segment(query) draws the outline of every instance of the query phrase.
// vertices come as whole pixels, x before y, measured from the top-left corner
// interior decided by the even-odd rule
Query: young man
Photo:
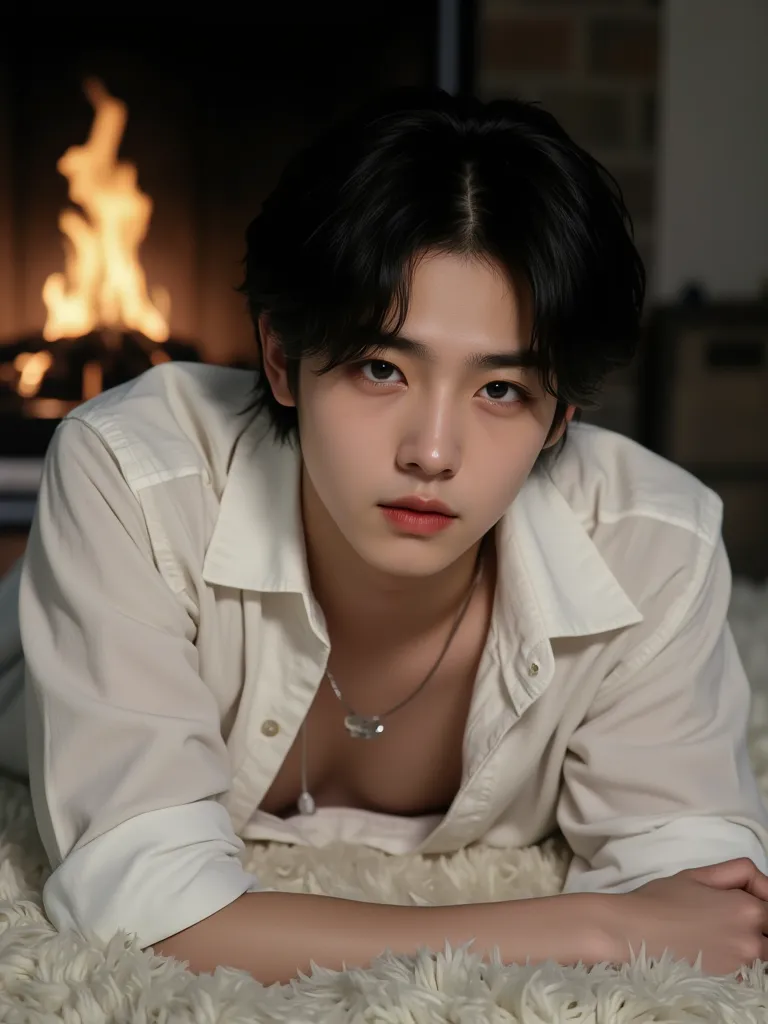
[[[59,428],[50,448],[20,584],[20,644],[13,639],[19,573],[6,580],[5,691],[18,716],[25,686],[27,745],[5,760],[27,763],[36,816],[53,869],[43,894],[53,925],[107,937],[121,927],[200,972],[222,964],[248,969],[262,981],[285,980],[309,964],[366,964],[386,947],[405,952],[469,940],[507,960],[622,961],[642,943],[726,972],[768,952],[767,818],[744,749],[750,692],[726,622],[730,583],[718,499],[689,475],[619,435],[571,422],[610,368],[629,361],[635,348],[644,290],[644,271],[628,232],[626,211],[607,174],[538,107],[407,91],[379,98],[323,136],[292,162],[249,230],[245,290],[261,348],[263,375],[216,367],[167,364],[78,408]],[[535,843],[560,827],[574,854],[563,896],[477,906],[429,908],[384,907],[269,890],[241,867],[242,838],[312,844],[349,840],[398,854],[451,852],[477,840],[510,848]]]

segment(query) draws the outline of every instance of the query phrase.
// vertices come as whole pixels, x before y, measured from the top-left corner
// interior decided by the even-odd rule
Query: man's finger
[[[744,888],[750,894],[764,901],[768,901],[768,876],[761,871],[755,866],[753,866],[753,871]]]
[[[691,870],[690,875],[703,884],[719,889],[742,889],[763,900],[768,900],[768,877],[760,871],[751,859],[745,857],[730,860]]]

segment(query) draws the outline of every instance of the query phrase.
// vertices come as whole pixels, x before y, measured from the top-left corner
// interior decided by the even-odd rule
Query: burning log
[[[195,345],[172,339],[160,345],[135,332],[114,332],[95,331],[81,338],[65,339],[55,344],[47,343],[40,335],[28,337],[17,342],[0,346],[0,412],[21,415],[38,415],[34,399],[53,399],[74,405],[94,397],[103,390],[125,382],[159,363],[173,360],[200,361],[199,353]]]

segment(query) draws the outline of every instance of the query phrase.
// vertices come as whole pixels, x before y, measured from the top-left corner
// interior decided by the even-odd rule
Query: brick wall
[[[634,222],[636,241],[650,275],[655,213],[656,109],[658,42],[658,3],[653,0],[480,0],[477,78],[477,93],[485,99],[509,95],[539,101],[558,118],[575,140],[601,161],[618,179]],[[585,418],[631,435],[635,433],[636,399],[635,374],[633,370],[616,374],[607,382],[601,409]]]

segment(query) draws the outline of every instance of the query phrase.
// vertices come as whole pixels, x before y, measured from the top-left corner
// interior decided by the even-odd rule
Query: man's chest
[[[463,769],[463,739],[473,691],[474,675],[447,671],[434,677],[415,698],[389,716],[386,712],[395,704],[402,687],[378,688],[378,699],[372,695],[353,709],[360,714],[382,714],[383,732],[371,739],[354,738],[344,724],[349,709],[342,704],[324,677],[303,723],[304,736],[300,730],[260,806],[264,810],[282,817],[293,813],[302,785],[302,749],[306,742],[306,784],[318,806],[353,807],[400,816],[411,816],[445,812],[460,787]]]
[[[299,735],[283,767],[292,788],[297,764],[301,767],[305,739],[307,784],[319,806],[347,806],[405,817],[446,812],[460,788],[464,771],[464,738],[482,656],[486,650],[493,603],[492,586],[477,588],[460,621],[446,621],[399,644],[387,641],[387,630],[333,630],[329,669],[334,677],[325,674],[303,726],[306,735]],[[368,738],[359,737],[346,723],[375,716],[382,731]],[[276,794],[266,794],[269,803]]]
[[[245,758],[252,762],[250,777],[264,778],[264,789],[257,794],[260,809],[281,816],[291,813],[300,794],[303,757],[308,787],[318,806],[361,807],[402,816],[419,815],[448,808],[460,786],[464,767],[464,738],[480,664],[487,645],[492,595],[478,594],[434,674],[422,687],[447,639],[439,633],[404,647],[385,642],[350,642],[346,637],[334,635],[331,650],[313,642],[297,595],[281,595],[237,601],[234,592],[209,602],[198,640],[203,673],[218,684],[223,731],[235,766]],[[351,709],[358,714],[381,716],[384,732],[370,740],[352,737],[343,722]],[[344,701],[337,697],[324,670],[328,661]],[[232,679],[240,672],[243,683],[238,691]]]
[[[307,621],[298,595],[244,595],[235,591],[222,595],[201,614],[198,647],[201,674],[218,702],[222,732],[232,763],[232,788],[222,799],[239,828],[257,811],[277,818],[291,815],[301,790],[302,728],[305,722],[307,786],[319,806],[369,809],[402,818],[450,810],[449,818],[464,835],[469,826],[461,814],[471,813],[474,825],[495,817],[502,788],[505,804],[529,791],[545,804],[548,787],[554,797],[561,764],[550,764],[547,752],[563,754],[552,734],[564,728],[562,695],[549,693],[520,717],[518,702],[524,700],[525,683],[515,686],[513,658],[501,662],[495,633],[470,631],[474,643],[453,645],[441,669],[421,691],[391,716],[385,712],[414,693],[432,663],[434,650],[406,667],[379,651],[342,658],[340,647],[332,649],[329,663],[346,702],[359,714],[383,714],[384,732],[373,740],[353,739],[344,727],[345,708],[324,676],[330,650]],[[552,771],[551,787],[542,777]]]

